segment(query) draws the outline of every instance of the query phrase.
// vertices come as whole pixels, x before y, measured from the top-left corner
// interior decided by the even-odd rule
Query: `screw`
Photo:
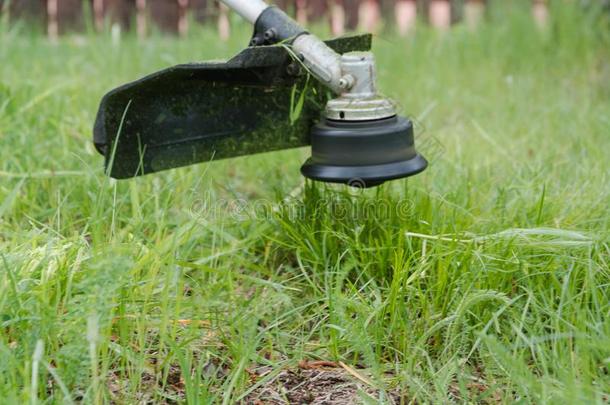
[[[273,28],[269,28],[271,29],[266,30],[263,35],[265,40],[269,42],[270,41],[274,40],[276,36],[276,30]]]
[[[339,87],[344,90],[348,90],[352,88],[354,84],[355,80],[353,76],[349,74],[348,74],[339,79]]]
[[[252,38],[250,42],[250,46],[258,46],[262,44],[263,42],[263,41],[260,37],[256,36]]]

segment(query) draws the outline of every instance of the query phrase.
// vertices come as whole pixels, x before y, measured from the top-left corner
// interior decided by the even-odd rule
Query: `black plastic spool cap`
[[[424,171],[428,164],[425,158],[417,153],[414,144],[413,126],[410,120],[399,116],[368,121],[347,121],[326,119],[314,127],[311,133],[312,157],[306,161],[300,170],[304,176],[317,181],[347,184],[351,186],[365,188],[377,186],[387,181],[412,176]]]

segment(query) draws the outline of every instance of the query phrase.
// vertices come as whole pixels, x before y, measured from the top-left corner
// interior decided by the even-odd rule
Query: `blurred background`
[[[178,35],[186,35],[195,24],[211,26],[217,29],[221,40],[226,40],[231,34],[232,27],[241,23],[225,6],[214,0],[0,0],[1,17],[12,24],[25,24],[36,27],[52,39],[66,33],[92,30],[101,31],[111,28],[114,32],[135,31],[141,38],[155,31]],[[486,17],[495,4],[501,3],[504,8],[508,2],[522,5],[528,2],[533,20],[541,27],[545,27],[549,19],[549,9],[558,3],[574,3],[584,8],[610,9],[610,0],[530,0],[526,1],[510,0],[495,1],[485,0],[277,0],[277,4],[304,25],[325,24],[333,35],[340,35],[347,31],[358,30],[377,33],[384,30],[394,30],[405,37],[420,23],[427,24],[440,30],[448,30],[453,25],[462,23],[474,29]]]

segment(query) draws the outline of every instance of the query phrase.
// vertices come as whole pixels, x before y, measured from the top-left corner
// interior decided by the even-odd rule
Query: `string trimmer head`
[[[178,65],[117,88],[106,95],[101,102],[94,129],[94,142],[97,149],[104,156],[107,173],[114,178],[123,179],[207,161],[311,145],[313,155],[301,168],[303,175],[316,180],[368,187],[390,180],[414,175],[424,170],[428,162],[415,151],[411,121],[397,116],[393,102],[377,94],[375,68],[370,35],[347,37],[324,42],[309,34],[279,9],[258,0],[225,0],[226,4],[254,24],[255,28],[250,46],[228,61]]]

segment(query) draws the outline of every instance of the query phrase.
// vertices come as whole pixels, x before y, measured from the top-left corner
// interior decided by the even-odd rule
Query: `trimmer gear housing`
[[[410,176],[422,172],[427,166],[427,161],[415,151],[413,124],[407,119],[396,115],[395,104],[390,100],[378,94],[376,87],[376,70],[373,55],[369,52],[351,52],[341,56],[342,80],[350,81],[345,86],[346,90],[340,97],[329,100],[325,109],[325,119],[314,127],[311,134],[312,156],[301,168],[302,175],[312,179],[325,182],[343,183],[356,187],[374,187],[386,181]]]

